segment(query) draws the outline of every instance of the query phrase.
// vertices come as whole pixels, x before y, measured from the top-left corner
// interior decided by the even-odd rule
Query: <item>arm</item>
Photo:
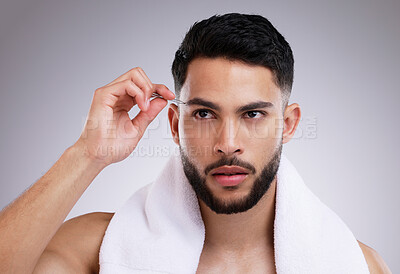
[[[0,273],[32,273],[41,255],[45,250],[44,257],[56,261],[60,264],[64,262],[62,256],[49,249],[45,251],[46,247],[61,225],[72,208],[99,172],[108,165],[122,160],[129,156],[136,146],[148,125],[167,104],[166,99],[174,99],[174,95],[166,86],[151,83],[141,68],[134,68],[107,85],[96,90],[82,134],[76,143],[65,151],[60,158],[46,174],[19,197],[0,212]],[[131,120],[127,112],[137,103],[141,109],[140,113]],[[165,99],[157,98],[146,104],[154,91],[162,95]]]
[[[92,273],[99,273],[99,253],[104,234],[111,219],[114,214],[103,212],[95,212],[73,218],[65,222],[60,228],[50,242],[39,260],[33,273]]]
[[[0,216],[0,256],[1,260],[0,269],[0,273],[28,273],[32,271],[39,257],[76,202],[95,177],[101,171],[102,166],[82,156],[82,152],[74,146],[67,149],[51,169],[38,181],[17,199],[1,211]]]

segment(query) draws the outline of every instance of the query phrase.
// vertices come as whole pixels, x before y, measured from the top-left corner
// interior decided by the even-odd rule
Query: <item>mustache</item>
[[[238,166],[248,169],[251,172],[249,173],[255,174],[256,171],[254,166],[250,164],[239,159],[235,156],[236,157],[229,158],[225,157],[220,159],[216,162],[209,165],[205,168],[205,173],[206,175],[212,170],[219,167],[224,166],[233,166],[231,165]]]

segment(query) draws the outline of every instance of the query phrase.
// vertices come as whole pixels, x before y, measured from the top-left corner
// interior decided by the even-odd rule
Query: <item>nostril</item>
[[[240,153],[241,151],[241,149],[236,149],[235,151],[231,152],[229,152],[229,150],[226,152],[218,148],[213,151],[216,151],[218,153],[226,154],[227,153],[231,154],[232,153]]]

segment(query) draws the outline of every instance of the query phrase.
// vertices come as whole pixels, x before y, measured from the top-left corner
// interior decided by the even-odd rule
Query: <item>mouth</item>
[[[250,172],[246,169],[236,166],[225,166],[212,170],[211,174],[218,183],[223,186],[235,186],[241,183],[245,180],[249,173]]]

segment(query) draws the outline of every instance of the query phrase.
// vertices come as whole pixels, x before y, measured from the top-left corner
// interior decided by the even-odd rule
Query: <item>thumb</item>
[[[141,110],[136,117],[135,117],[131,120],[133,125],[138,128],[141,136],[142,136],[147,127],[161,111],[167,104],[167,100],[160,98],[156,98],[152,100],[151,99],[148,109],[145,111]]]

